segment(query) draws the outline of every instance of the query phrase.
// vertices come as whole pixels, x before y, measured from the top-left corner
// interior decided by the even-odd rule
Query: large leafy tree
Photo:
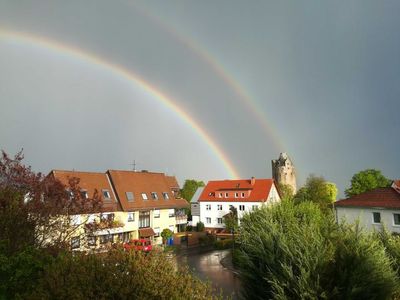
[[[320,208],[325,209],[329,208],[332,203],[336,200],[337,192],[336,184],[328,182],[321,176],[310,175],[307,179],[305,184],[296,194],[294,198],[295,202],[299,203],[302,202],[309,201],[319,204]]]
[[[231,232],[237,232],[238,230],[238,215],[237,208],[230,204],[229,213],[224,216],[223,218],[225,226],[226,231]]]
[[[393,256],[387,253],[382,243],[371,234],[361,232],[355,227],[336,223],[332,213],[328,214],[322,212],[317,204],[308,201],[296,204],[292,201],[283,201],[279,204],[262,208],[244,216],[241,221],[240,247],[238,253],[238,267],[241,278],[245,299],[391,299],[398,289],[399,279],[396,273],[396,265],[392,260]]]
[[[290,185],[282,183],[279,183],[278,186],[279,193],[282,199],[292,199],[293,197],[294,192],[292,187]]]
[[[371,169],[367,169],[354,174],[351,180],[351,184],[349,188],[345,190],[346,197],[349,197],[363,193],[377,188],[390,186],[391,180],[387,178],[382,174],[380,170]]]
[[[203,181],[199,181],[192,179],[186,179],[183,187],[180,192],[182,197],[183,198],[190,202],[193,196],[198,188],[201,187],[205,186],[204,182]]]

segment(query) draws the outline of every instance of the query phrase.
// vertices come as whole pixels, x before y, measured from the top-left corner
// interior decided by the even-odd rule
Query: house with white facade
[[[393,181],[392,187],[380,188],[338,201],[334,204],[337,221],[344,220],[349,223],[360,222],[361,226],[368,230],[381,230],[384,225],[390,233],[400,233],[400,180]]]
[[[257,179],[253,177],[251,179],[231,180],[209,181],[201,193],[197,201],[200,208],[200,221],[204,223],[206,230],[213,231],[219,231],[223,230],[225,226],[223,221],[223,217],[230,212],[230,206],[233,206],[237,209],[239,221],[245,212],[249,212],[264,205],[268,205],[274,203],[279,202],[281,199],[273,179]],[[193,223],[193,226],[197,225]]]

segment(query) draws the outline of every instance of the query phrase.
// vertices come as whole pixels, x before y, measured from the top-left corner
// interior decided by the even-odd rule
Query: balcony
[[[177,225],[182,224],[186,224],[187,222],[187,215],[185,214],[181,214],[183,215],[176,215],[175,217],[176,223]]]

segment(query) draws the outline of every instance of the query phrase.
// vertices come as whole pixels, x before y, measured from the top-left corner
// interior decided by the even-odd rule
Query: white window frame
[[[148,200],[148,197],[146,193],[141,193],[142,199],[144,200]]]
[[[222,211],[223,206],[221,205],[223,204],[218,204],[217,206],[217,210]]]
[[[163,194],[162,192],[164,200],[169,200],[169,196],[167,192],[163,192]]]
[[[241,194],[241,198],[245,198],[245,193],[243,191]]]
[[[153,200],[158,200],[158,196],[157,192],[151,192],[151,196]]]
[[[153,217],[156,218],[160,218],[160,210],[159,209],[155,209],[153,212]]]
[[[245,211],[245,205],[239,205],[239,211]],[[242,208],[243,208],[243,209],[242,210]]]
[[[217,218],[217,223],[219,224],[223,224],[223,219],[221,218]]]
[[[76,237],[72,237],[71,240],[71,248],[72,250],[77,249],[81,248],[80,247],[80,237],[78,236]]]
[[[210,217],[206,217],[206,224],[211,224],[211,218]]]
[[[107,189],[103,189],[102,192],[103,198],[106,200],[111,200],[111,194],[109,190]]]
[[[211,210],[211,204],[206,204],[206,210],[209,211]]]
[[[154,233],[155,233],[154,237],[159,237],[160,235],[160,227],[155,227],[154,229]]]
[[[225,194],[225,198],[228,198],[229,197],[229,193],[227,191]]]
[[[135,220],[135,213],[133,212],[128,212],[128,217],[127,221],[130,222],[134,222]]]

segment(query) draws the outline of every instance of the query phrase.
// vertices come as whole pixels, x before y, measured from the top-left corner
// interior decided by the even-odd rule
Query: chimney
[[[251,185],[254,185],[255,184],[255,180],[257,180],[253,177],[251,177],[251,182],[250,180]]]

